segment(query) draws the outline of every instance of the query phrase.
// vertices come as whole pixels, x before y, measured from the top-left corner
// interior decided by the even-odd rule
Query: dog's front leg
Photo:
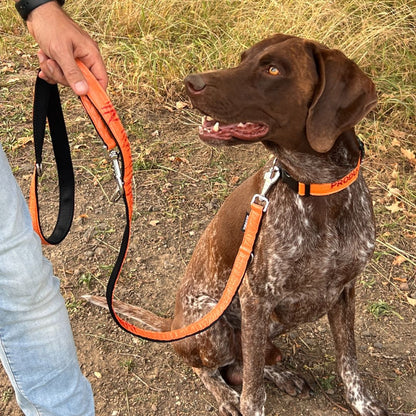
[[[265,354],[267,335],[267,324],[270,313],[269,308],[266,307],[264,300],[258,296],[253,294],[247,284],[244,282],[239,292],[240,296],[241,310],[242,315],[241,330],[242,351],[243,359],[243,385],[240,403],[240,410],[243,416],[263,416],[265,399],[264,379]]]
[[[373,398],[371,393],[366,389],[358,371],[354,331],[355,307],[355,289],[353,283],[348,287],[344,288],[337,302],[328,313],[328,317],[335,344],[336,357],[338,370],[346,389],[346,398],[352,408],[361,416],[388,416],[388,413],[377,400]]]

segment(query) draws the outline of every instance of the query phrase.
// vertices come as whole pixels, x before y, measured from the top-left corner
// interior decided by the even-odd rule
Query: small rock
[[[365,330],[361,332],[361,336],[364,337],[372,337],[373,335],[369,330]]]
[[[105,250],[101,247],[97,247],[95,250],[95,254],[98,256],[100,256],[104,254],[105,252]]]
[[[375,342],[373,345],[374,347],[380,350],[384,348],[383,344],[379,342]]]

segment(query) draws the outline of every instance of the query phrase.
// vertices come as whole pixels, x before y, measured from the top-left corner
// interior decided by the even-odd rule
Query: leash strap
[[[263,214],[263,206],[256,203],[252,203],[250,213],[247,222],[245,233],[226,286],[220,299],[213,309],[200,319],[184,327],[164,332],[158,332],[141,329],[125,321],[118,317],[118,322],[125,330],[142,338],[154,341],[165,342],[176,341],[196,334],[205,330],[213,324],[220,318],[231,303],[243,279],[245,272],[250,260],[257,234]]]
[[[106,146],[112,161],[118,186],[119,196],[123,198],[126,211],[126,224],[118,256],[107,285],[106,298],[111,315],[118,325],[126,331],[132,334],[148,340],[166,342],[178,340],[198,333],[205,330],[220,318],[232,301],[241,283],[250,260],[263,214],[266,209],[263,205],[267,198],[260,196],[260,204],[253,199],[242,242],[229,279],[220,300],[210,312],[199,320],[185,327],[165,332],[144,330],[122,319],[115,311],[113,307],[114,292],[126,257],[130,239],[133,204],[132,187],[132,162],[130,146],[126,133],[110,100],[96,79],[81,62],[77,62],[89,85],[89,94],[80,97],[82,103],[98,133]],[[34,228],[44,244],[56,244],[63,240],[69,230],[72,221],[74,205],[74,177],[68,141],[57,86],[49,84],[39,78],[36,82],[34,106],[34,126],[36,165],[33,176],[29,202]],[[45,131],[46,119],[48,119],[58,172],[60,191],[60,204],[57,225],[51,237],[44,237],[40,224],[37,191],[38,181],[42,168],[42,148]]]
[[[119,197],[123,198],[126,211],[126,224],[118,256],[107,285],[106,297],[111,316],[120,327],[131,334],[153,341],[167,342],[179,340],[196,334],[208,328],[219,319],[230,305],[241,284],[251,257],[263,214],[267,209],[269,202],[265,195],[273,184],[281,179],[292,187],[301,195],[327,195],[344,189],[357,179],[361,158],[357,166],[350,174],[333,184],[303,184],[294,180],[274,163],[271,169],[264,176],[265,181],[261,194],[254,195],[251,205],[251,210],[246,222],[244,236],[223,294],[214,308],[199,320],[184,327],[164,332],[146,330],[138,327],[122,319],[115,311],[113,307],[114,292],[126,257],[130,239],[133,204],[132,185],[132,162],[130,146],[126,133],[111,102],[99,83],[86,67],[79,60],[77,62],[89,85],[88,95],[79,97],[97,132],[106,146],[113,164],[118,187]],[[50,85],[38,77],[36,82],[33,119],[36,165],[32,181],[29,204],[34,228],[44,244],[57,244],[65,237],[69,230],[72,221],[74,208],[74,178],[69,146],[57,85]],[[60,195],[58,219],[55,228],[50,237],[44,236],[40,225],[38,203],[38,178],[42,172],[42,151],[45,132],[46,120],[48,120],[59,178]]]

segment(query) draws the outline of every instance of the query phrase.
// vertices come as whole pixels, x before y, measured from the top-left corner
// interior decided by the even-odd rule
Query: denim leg
[[[33,230],[26,202],[14,177],[2,148],[0,146],[0,178],[1,182],[0,197],[0,358],[15,390],[17,401],[25,415],[34,416],[94,416],[94,406],[91,386],[80,370],[65,303],[59,291],[59,280],[55,277],[50,263],[42,254],[40,240]]]

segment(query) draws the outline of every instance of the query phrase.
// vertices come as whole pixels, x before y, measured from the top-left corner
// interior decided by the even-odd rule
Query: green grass
[[[393,307],[386,302],[381,300],[378,301],[373,303],[369,305],[368,309],[370,313],[374,315],[374,317],[378,319],[379,318],[383,316],[389,316],[393,315],[399,318],[399,319],[403,319],[393,308]]]

